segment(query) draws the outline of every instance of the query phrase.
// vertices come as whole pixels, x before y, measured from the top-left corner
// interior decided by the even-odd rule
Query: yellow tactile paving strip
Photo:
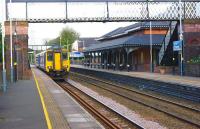
[[[175,75],[162,75],[158,73],[139,72],[131,72],[121,71],[117,71],[102,69],[91,68],[85,67],[81,65],[71,65],[71,67],[79,68],[88,69],[99,71],[107,72],[117,74],[130,76],[135,77],[146,79],[158,81],[169,83],[176,84],[192,86],[196,87],[200,87],[200,78],[198,77],[191,77],[183,76],[183,77]]]
[[[45,104],[43,95],[41,91],[41,88],[40,87],[37,79],[34,72],[33,73],[33,74],[36,85],[40,98],[42,105],[45,117],[46,121],[46,122],[48,129],[52,129],[52,124],[50,120],[48,111],[47,110],[46,104]]]
[[[53,129],[69,129],[69,127],[65,118],[59,108],[51,94],[50,94],[48,90],[45,86],[45,82],[44,82],[45,80],[35,68],[32,68],[32,70],[35,74],[37,80],[43,96],[44,98],[45,105],[46,105],[50,120]]]

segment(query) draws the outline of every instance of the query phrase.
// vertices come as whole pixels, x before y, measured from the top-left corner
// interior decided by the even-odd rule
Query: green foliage
[[[189,60],[188,63],[196,64],[200,64],[200,55],[195,57],[194,57]]]
[[[48,41],[46,45],[59,45],[60,40],[59,37]]]
[[[1,23],[0,26],[0,62],[2,62],[2,32]]]
[[[72,44],[73,43],[79,38],[79,34],[74,30],[68,27],[65,27],[65,29],[64,27],[60,33],[59,37],[58,37],[47,42],[47,45],[60,45],[60,44],[66,48],[67,48],[68,45],[68,48],[71,52]],[[60,41],[61,39],[61,43]]]
[[[66,46],[64,47],[67,48],[68,45],[68,47],[71,52],[72,44],[79,38],[79,34],[74,30],[70,28],[66,27],[61,31],[60,35],[61,43],[62,46]]]

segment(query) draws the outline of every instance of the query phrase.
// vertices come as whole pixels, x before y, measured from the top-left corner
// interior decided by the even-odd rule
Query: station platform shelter
[[[120,70],[126,69],[136,71],[150,71],[151,54],[152,56],[152,63],[154,71],[158,71],[158,66],[162,65],[165,66],[171,66],[178,67],[178,53],[173,51],[173,41],[178,40],[178,22],[167,21],[163,22],[158,22],[154,21],[154,22],[147,22],[140,22],[129,26],[123,27],[118,28],[108,33],[97,39],[99,43],[92,46],[86,48],[84,52],[86,60],[85,59],[85,64],[89,65],[92,67],[99,67],[108,69],[112,68]]]
[[[80,106],[77,102],[46,74],[36,68],[32,68],[32,72],[30,80],[20,80],[8,86],[8,91],[5,93],[0,92],[0,128],[3,129],[88,129],[92,128],[99,129],[104,127],[96,121],[87,111]]]
[[[173,51],[173,42],[179,40],[179,23],[176,21],[153,21],[151,22],[141,22],[137,23],[124,27],[120,27],[96,39],[99,42],[94,45],[89,46],[84,49],[85,60],[83,64],[92,67],[98,67],[104,69],[126,70],[130,71],[145,72],[153,71],[155,73],[180,74],[181,56],[180,51]],[[199,47],[200,43],[199,35],[200,25],[196,24],[184,23],[183,27],[184,31],[183,61],[185,69],[183,71],[185,75],[192,76],[200,76],[200,65],[191,60],[198,58],[200,55]]]

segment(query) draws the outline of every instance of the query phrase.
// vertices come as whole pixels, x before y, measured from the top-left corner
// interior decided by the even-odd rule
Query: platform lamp
[[[12,76],[14,76],[13,71],[14,71],[13,66],[13,50],[12,52],[13,46],[13,35],[12,22],[11,9],[12,0],[10,0],[9,4],[10,2],[10,13],[9,17],[10,25],[10,68],[11,66],[10,70],[11,78],[11,83],[15,82],[14,81],[14,77]]]
[[[154,71],[153,58],[153,47],[152,44],[153,46],[152,41],[153,43],[152,38],[152,24],[151,19],[149,23],[150,23],[150,72],[153,73]],[[149,5],[147,9],[148,9],[148,16],[150,20],[149,11]],[[154,0],[152,0],[147,0],[147,2],[150,2]]]
[[[4,48],[5,44],[4,40],[5,34],[5,28],[4,24],[5,20],[5,8],[6,4],[5,0],[2,0],[2,57],[3,71],[2,75],[3,79],[3,92],[6,92],[7,86],[6,72],[5,63],[5,49]]]
[[[62,45],[62,36],[61,38],[62,34],[60,37],[60,49]]]
[[[183,54],[184,50],[182,49],[184,49],[183,42],[183,35],[182,22],[182,10],[181,6],[182,2],[183,1],[179,0],[179,13],[180,27],[180,32],[179,37],[181,42],[182,48],[180,53],[181,55],[181,60],[180,58],[181,63],[180,67],[181,71],[180,69],[181,74],[180,72],[181,76],[183,76],[184,67],[183,66],[183,59],[184,61],[183,56],[184,52]]]
[[[153,66],[154,68],[153,63],[153,50],[152,41],[153,43],[152,38],[152,23],[150,20],[150,72],[154,73],[152,72],[154,72]]]
[[[16,23],[17,24],[15,21],[15,28],[14,35],[15,39],[14,48],[14,57],[15,55],[14,60],[15,58],[14,67],[15,65],[14,69],[16,70],[13,70],[13,74],[15,75],[15,79],[13,80],[17,81],[18,79],[18,73],[17,64],[18,60],[17,62],[18,58],[18,55],[16,51],[17,37],[17,32],[16,25],[17,27]],[[13,78],[14,78],[14,77],[13,76]]]

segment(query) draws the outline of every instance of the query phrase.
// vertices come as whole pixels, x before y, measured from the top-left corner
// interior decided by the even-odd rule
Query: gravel
[[[129,120],[146,129],[167,129],[167,128],[162,126],[158,123],[153,121],[147,120],[144,118],[143,118],[138,114],[124,106],[109,98],[98,94],[98,93],[84,86],[83,86],[79,83],[73,81],[69,79],[68,82],[72,85],[88,95],[93,98],[100,102],[106,106],[110,108],[121,115],[125,117]]]

